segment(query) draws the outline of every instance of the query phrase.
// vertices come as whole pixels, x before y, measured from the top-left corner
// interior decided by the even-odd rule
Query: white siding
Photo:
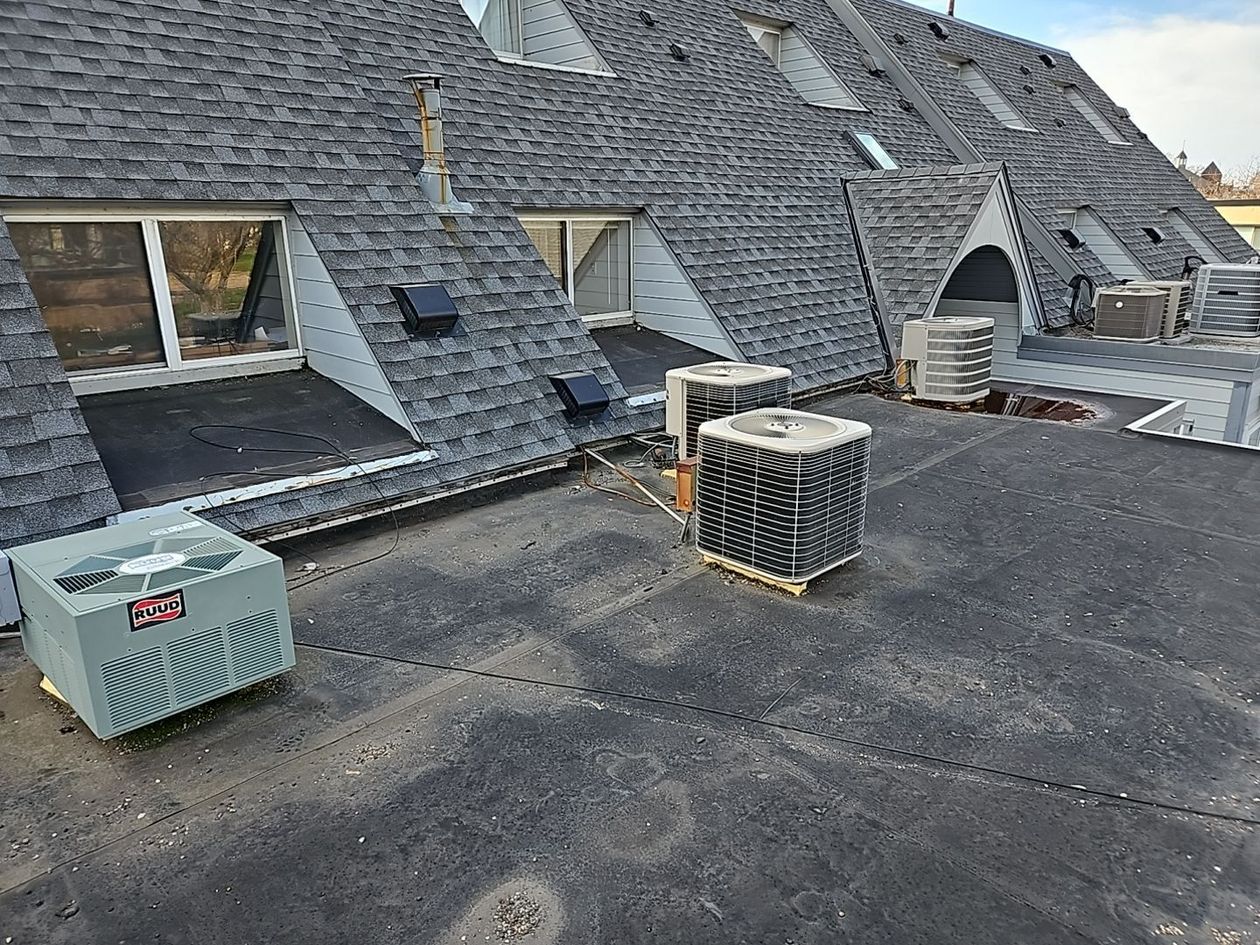
[[[559,0],[522,0],[522,54],[526,60],[579,69],[602,70],[604,66],[579,28]]]
[[[1167,218],[1174,230],[1208,263],[1228,262],[1207,240],[1180,210],[1174,209],[1167,210]]]
[[[992,83],[979,69],[974,62],[967,61],[954,64],[962,83],[1001,123],[1010,128],[1022,130],[1033,130],[1032,126],[1020,115],[1014,106]]]
[[[942,300],[937,310],[939,315],[958,314],[984,315],[996,318],[992,372],[995,380],[1039,385],[1066,389],[1168,400],[1186,400],[1186,417],[1195,420],[1194,436],[1202,438],[1224,440],[1233,384],[1229,381],[1159,373],[1147,370],[1120,371],[1084,365],[1017,358],[1016,353],[1020,338],[1017,308],[1014,304],[952,300]]]
[[[1102,223],[1090,208],[1084,207],[1075,211],[1075,227],[1085,239],[1089,247],[1104,265],[1119,279],[1141,280],[1150,278],[1136,261]],[[1069,215],[1074,211],[1066,210],[1064,215]]]
[[[363,336],[305,231],[294,216],[288,222],[290,261],[296,292],[296,313],[307,362],[311,369],[337,383],[401,426],[413,437],[416,433]]]
[[[778,64],[781,71],[805,101],[816,105],[856,109],[862,109],[862,105],[812,47],[798,30],[790,26],[782,29]]]
[[[1063,92],[1069,101],[1106,141],[1115,144],[1128,144],[1121,132],[1097,110],[1093,103],[1088,100],[1077,86],[1073,85],[1063,87]]]
[[[740,355],[711,310],[701,297],[648,220],[642,214],[635,220],[633,268],[635,321],[642,326],[728,359],[738,360]]]

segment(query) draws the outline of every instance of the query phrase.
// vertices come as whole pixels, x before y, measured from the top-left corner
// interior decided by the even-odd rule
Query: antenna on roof
[[[955,16],[955,0],[949,0],[947,10],[947,15],[951,16],[951,17]]]
[[[418,107],[422,136],[423,162],[418,177],[422,189],[439,214],[470,213],[473,209],[472,205],[456,199],[451,188],[449,171],[446,164],[442,129],[440,75],[428,73],[419,73],[403,76],[410,85]]]

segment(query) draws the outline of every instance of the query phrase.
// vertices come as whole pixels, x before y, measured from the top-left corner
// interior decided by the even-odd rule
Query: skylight
[[[863,106],[836,74],[821,58],[798,29],[791,25],[742,15],[740,19],[754,40],[806,102],[821,107],[862,110]]]
[[[941,58],[946,64],[959,78],[961,82],[1005,127],[1022,131],[1035,131],[1036,129],[1021,116],[1013,104],[1005,97],[979,68],[974,61],[942,53]]]
[[[887,170],[896,169],[900,166],[891,156],[875,136],[868,132],[856,131],[850,133],[850,137],[862,155],[873,168]]]
[[[1111,144],[1124,145],[1130,144],[1116,126],[1109,121],[1093,104],[1083,93],[1078,86],[1069,84],[1061,87],[1063,94],[1076,109],[1094,128],[1098,134]]]

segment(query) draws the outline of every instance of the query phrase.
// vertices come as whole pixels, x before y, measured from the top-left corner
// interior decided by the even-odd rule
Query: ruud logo
[[[138,630],[185,616],[185,604],[182,589],[169,594],[146,598],[132,603],[127,607],[132,631]]]

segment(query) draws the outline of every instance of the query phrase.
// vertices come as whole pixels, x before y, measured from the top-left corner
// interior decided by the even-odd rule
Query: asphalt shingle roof
[[[872,171],[851,178],[848,190],[855,222],[861,229],[869,255],[871,275],[891,325],[931,315],[930,304],[969,231],[976,216],[1001,174],[1001,165],[983,164],[930,168]]]

